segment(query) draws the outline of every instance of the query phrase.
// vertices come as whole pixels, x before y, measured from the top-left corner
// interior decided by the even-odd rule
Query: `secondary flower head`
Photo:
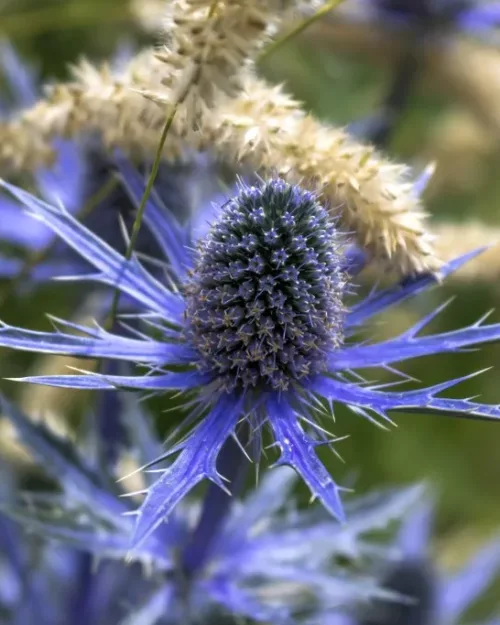
[[[33,181],[38,194],[47,202],[63,204],[66,210],[76,216],[114,248],[124,252],[126,244],[120,230],[121,219],[129,228],[133,222],[134,207],[121,187],[116,184],[113,164],[96,137],[86,137],[79,140],[53,139],[55,160],[51,167],[38,169],[34,174]],[[34,281],[44,281],[63,274],[68,275],[88,270],[89,265],[43,224],[28,217],[18,203],[3,195],[0,199],[0,244],[3,248],[0,254],[0,278],[29,277]],[[186,217],[198,202],[198,196],[210,189],[213,193],[217,188],[212,161],[205,155],[195,155],[183,163],[162,164],[158,178],[158,187],[162,186],[162,199],[179,218]],[[0,98],[0,109],[5,117],[34,105],[41,95],[36,72],[19,58],[14,49],[3,42],[0,46],[0,69],[5,76],[13,104],[10,106]],[[151,232],[141,231],[137,245],[138,251],[150,255],[158,255],[159,251]],[[112,62],[115,67],[123,62],[124,49],[119,49]],[[14,250],[14,254],[5,254],[8,248]]]
[[[381,10],[394,15],[421,23],[428,22],[434,25],[451,25],[457,17],[466,13],[474,6],[474,2],[470,0],[377,0]]]
[[[256,387],[262,390],[288,390],[291,386],[297,387],[300,380],[325,369],[328,353],[342,342],[344,309],[342,299],[345,283],[337,232],[330,217],[313,194],[276,179],[257,187],[242,187],[236,196],[223,206],[219,217],[200,247],[191,276],[186,286],[186,337],[200,354],[199,369],[217,379],[217,384],[228,392]]]
[[[423,499],[405,519],[394,542],[395,559],[386,565],[380,579],[381,586],[406,598],[406,601],[397,602],[376,600],[368,607],[361,609],[361,616],[336,613],[319,621],[324,625],[457,625],[468,610],[488,589],[500,572],[500,541],[498,537],[484,546],[460,569],[453,573],[442,571],[436,564],[431,553],[431,545],[434,515],[433,503],[428,499]],[[498,625],[498,618],[486,620],[485,625]]]
[[[5,325],[0,328],[0,345],[31,351],[123,360],[149,367],[135,375],[86,374],[24,378],[28,381],[70,388],[113,389],[121,387],[159,393],[174,390],[186,392],[188,412],[181,437],[162,456],[178,455],[149,489],[138,513],[134,545],[140,545],[196,485],[207,479],[224,489],[229,488],[217,468],[218,455],[228,440],[235,436],[258,461],[263,430],[269,427],[280,455],[277,463],[293,467],[324,506],[339,520],[345,519],[339,488],[316,455],[317,447],[333,444],[336,439],[322,428],[317,418],[338,403],[379,425],[390,424],[390,411],[449,414],[498,420],[500,407],[466,400],[442,398],[438,395],[462,381],[456,378],[416,390],[396,391],[366,383],[356,370],[382,367],[394,373],[394,364],[406,359],[455,351],[500,339],[500,324],[477,324],[443,334],[419,335],[435,312],[396,338],[373,344],[356,341],[356,330],[375,315],[431,286],[478,253],[473,252],[444,266],[439,275],[426,274],[408,278],[394,287],[372,294],[347,309],[345,279],[359,267],[358,254],[341,254],[335,227],[315,196],[277,180],[240,188],[231,201],[200,212],[195,220],[183,226],[153,200],[147,203],[144,218],[166,256],[165,279],[156,279],[136,257],[125,259],[61,208],[52,206],[13,186],[3,183],[34,217],[50,227],[98,270],[84,278],[117,287],[142,309],[137,320],[143,324],[120,333],[58,321],[60,326],[79,331],[78,337],[60,328],[54,333],[35,332]],[[132,197],[139,203],[145,182],[126,161],[119,161],[122,177]],[[206,218],[212,221],[207,234]],[[153,327],[155,339],[147,330]]]
[[[427,33],[453,30],[472,35],[484,36],[491,32],[500,22],[500,3],[493,1],[458,0],[352,0],[346,7],[346,13],[359,20],[374,19],[383,27],[425,30]]]

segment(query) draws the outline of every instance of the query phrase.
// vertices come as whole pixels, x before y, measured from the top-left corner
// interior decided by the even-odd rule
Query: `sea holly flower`
[[[350,0],[344,8],[345,14],[356,20],[365,21],[369,20],[378,22],[384,28],[425,30],[427,34],[453,30],[475,36],[484,36],[492,33],[495,27],[500,24],[500,3],[494,1],[454,0]]]
[[[472,252],[443,266],[438,275],[425,274],[409,277],[394,287],[376,292],[348,308],[346,301],[353,255],[342,255],[343,240],[333,220],[314,194],[276,178],[253,187],[243,184],[234,197],[219,208],[207,235],[197,241],[195,222],[184,227],[150,200],[144,217],[167,257],[165,280],[152,276],[135,256],[127,261],[59,206],[53,206],[12,185],[2,183],[25,206],[28,213],[49,227],[97,269],[83,279],[115,286],[141,306],[144,328],[117,333],[60,321],[56,332],[36,332],[6,325],[0,329],[0,345],[29,351],[120,360],[142,365],[135,376],[88,374],[28,377],[23,381],[69,388],[113,390],[120,387],[158,393],[174,390],[186,393],[187,416],[177,438],[159,459],[177,456],[149,488],[137,516],[133,545],[139,547],[195,486],[206,479],[226,490],[233,471],[219,472],[217,460],[226,443],[235,437],[258,463],[264,429],[271,431],[279,464],[293,467],[334,518],[345,520],[339,487],[315,454],[318,447],[335,443],[335,438],[324,430],[318,419],[320,412],[333,412],[334,403],[343,404],[362,417],[384,427],[391,423],[389,412],[420,412],[496,420],[500,418],[500,407],[466,399],[448,399],[440,395],[471,375],[415,390],[392,390],[364,382],[356,370],[383,367],[392,372],[395,364],[411,358],[458,351],[500,339],[500,324],[477,323],[450,332],[421,336],[421,332],[437,313],[432,313],[398,337],[372,344],[356,340],[356,330],[378,314],[435,284],[479,252]],[[139,202],[144,190],[143,180],[127,162],[120,162],[121,174],[132,196]],[[146,334],[149,325],[155,337]]]
[[[469,0],[375,0],[382,14],[392,17],[396,22],[417,26],[428,25],[432,27],[450,27],[470,34],[479,35],[497,26],[500,22],[500,4],[496,2],[488,2]]]
[[[369,536],[402,518],[422,497],[422,487],[388,490],[352,499],[346,503],[352,522],[341,527],[322,511],[296,510],[292,494],[296,474],[285,467],[267,474],[253,492],[235,502],[214,540],[212,530],[204,536],[212,545],[203,566],[194,571],[186,567],[193,544],[202,550],[204,545],[195,538],[204,514],[197,501],[185,502],[134,553],[127,553],[133,528],[133,503],[115,483],[119,472],[113,467],[52,432],[42,423],[34,423],[12,404],[0,398],[1,414],[9,419],[37,463],[56,481],[59,490],[20,491],[19,485],[6,492],[7,480],[3,479],[0,507],[8,516],[0,516],[0,566],[3,572],[0,588],[0,612],[16,617],[18,625],[78,623],[141,625],[220,622],[223,615],[248,618],[261,622],[292,624],[335,607],[349,608],[377,598],[398,599],[397,595],[380,587],[371,576],[363,574],[361,564],[383,562],[387,552],[383,544],[376,545]],[[120,395],[117,410],[129,440],[128,454],[134,453],[140,463],[155,458],[161,447],[150,425],[150,419],[140,404]],[[89,439],[103,442],[100,429],[90,428]],[[108,418],[104,405],[95,415],[97,421]],[[152,474],[145,473],[141,477],[150,482]],[[357,565],[346,567],[342,561]]]
[[[84,223],[113,247],[125,253],[126,243],[120,229],[121,220],[129,229],[134,221],[134,208],[121,186],[113,184],[115,173],[113,165],[95,137],[87,137],[79,141],[54,138],[55,161],[50,168],[40,168],[35,172],[33,181],[39,195],[47,202],[64,205],[65,209]],[[46,225],[27,216],[18,203],[2,194],[0,203],[0,278],[9,279],[20,275],[31,280],[23,280],[22,288],[34,282],[44,282],[56,276],[85,272],[90,268],[86,262],[51,231]],[[188,157],[186,153],[186,163],[162,165],[159,172],[158,185],[162,190],[162,200],[180,220],[195,211],[202,197],[221,192],[213,163],[207,155],[198,154]],[[23,63],[11,46],[4,42],[0,46],[0,68],[5,77],[11,95],[12,105],[2,100],[0,106],[5,117],[34,105],[41,95],[37,73],[27,64]],[[137,250],[148,256],[158,256],[160,250],[151,234],[143,230],[139,235]],[[111,64],[116,65],[123,62],[123,49],[119,49]],[[17,253],[7,255],[7,246]]]
[[[375,600],[367,609],[361,609],[361,616],[338,613],[331,615],[317,615],[318,624],[329,625],[454,625],[463,622],[463,616],[491,585],[500,572],[500,541],[498,537],[484,546],[457,572],[450,574],[440,570],[433,561],[430,551],[434,512],[432,503],[428,498],[419,503],[405,518],[394,543],[395,557],[391,563],[385,565],[385,571],[379,580],[382,586],[410,599],[410,601],[392,602]],[[499,625],[499,617],[482,622],[486,625]]]
[[[41,196],[48,201],[55,202],[61,201],[73,215],[83,205],[85,196],[86,164],[82,149],[72,141],[57,139],[54,144],[56,158],[52,169],[40,169],[34,176],[37,189]],[[17,203],[2,195],[0,199],[0,241],[31,252],[36,252],[48,247],[57,240],[49,228],[28,218]],[[37,76],[33,69],[21,61],[11,46],[4,42],[0,46],[0,62],[2,71],[10,90],[13,103],[10,107],[4,99],[2,102],[3,116],[8,116],[11,110],[33,106],[39,97]],[[14,258],[0,258],[0,277],[10,277],[17,274],[22,269],[22,260]],[[53,261],[36,270],[34,278],[46,278],[55,272],[63,270],[63,265],[54,266]],[[60,248],[65,246],[59,241]]]

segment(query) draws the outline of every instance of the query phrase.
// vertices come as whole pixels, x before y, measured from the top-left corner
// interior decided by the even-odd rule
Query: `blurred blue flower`
[[[384,428],[391,423],[389,412],[423,412],[498,420],[500,407],[465,399],[449,399],[438,396],[472,375],[415,390],[387,390],[388,385],[369,385],[356,370],[382,367],[391,372],[396,363],[416,357],[455,352],[500,338],[500,324],[485,325],[482,319],[468,327],[445,333],[420,335],[442,307],[396,338],[376,343],[359,342],[354,335],[371,318],[433,285],[478,253],[473,252],[443,266],[438,275],[418,275],[386,290],[376,291],[348,309],[345,302],[353,259],[359,269],[358,257],[342,254],[343,241],[335,225],[314,194],[276,179],[254,186],[242,185],[232,199],[221,205],[208,233],[199,241],[196,234],[206,230],[202,213],[184,227],[152,199],[147,206],[144,219],[166,254],[165,280],[156,279],[135,256],[127,261],[61,207],[53,206],[6,182],[2,185],[24,204],[28,213],[58,233],[62,238],[96,268],[96,273],[76,278],[117,286],[143,309],[143,328],[125,328],[123,334],[56,320],[56,332],[36,332],[6,325],[0,328],[0,345],[22,350],[127,361],[144,367],[137,375],[88,374],[29,377],[23,381],[69,388],[113,390],[122,387],[157,393],[173,390],[184,392],[187,417],[175,433],[176,440],[158,460],[177,454],[176,459],[149,488],[138,514],[133,543],[138,548],[195,486],[206,479],[224,490],[236,474],[236,465],[218,471],[217,460],[226,443],[235,437],[258,464],[264,429],[270,430],[280,455],[277,465],[289,465],[297,471],[311,491],[338,520],[345,520],[339,488],[316,454],[317,448],[337,442],[318,422],[319,413],[333,414],[334,403],[342,404],[355,413]],[[118,165],[131,196],[138,202],[144,191],[144,181],[126,161]]]
[[[83,204],[85,192],[86,165],[82,149],[74,142],[56,138],[54,145],[56,158],[53,168],[39,170],[35,175],[35,183],[40,194],[46,201],[63,203],[67,210],[74,214]],[[42,250],[58,239],[46,226],[29,218],[20,208],[19,204],[3,196],[0,200],[0,241],[9,243],[34,252]],[[20,108],[32,107],[38,99],[37,77],[31,68],[21,62],[13,49],[3,41],[0,50],[0,61],[3,72],[9,86],[13,100],[12,106],[3,105],[4,115],[8,115]],[[0,276],[15,275],[21,268],[21,261],[14,259],[0,261]],[[50,268],[46,273],[51,274]],[[42,269],[39,274],[44,275]]]
[[[379,28],[404,35],[405,47],[404,52],[397,60],[382,103],[377,111],[350,124],[348,129],[351,133],[365,141],[369,141],[382,150],[386,150],[397,128],[411,104],[413,91],[422,70],[426,65],[422,52],[428,44],[447,45],[448,36],[459,33],[477,36],[482,43],[498,44],[498,33],[497,28],[500,24],[500,2],[490,2],[467,0],[352,0],[343,5],[340,12],[348,22],[375,24]]]
[[[361,21],[377,21],[382,27],[389,28],[415,29],[429,33],[447,30],[453,30],[476,36],[484,36],[491,33],[500,23],[500,3],[495,1],[467,0],[350,0],[345,7],[345,12],[353,19]]]
[[[120,227],[120,220],[129,228],[134,220],[135,208],[119,185],[113,185],[115,174],[113,166],[96,137],[87,137],[81,141],[54,139],[55,163],[49,168],[36,170],[33,181],[39,195],[49,203],[62,204],[68,212],[84,222],[89,229],[95,232],[113,247],[123,253],[127,247]],[[14,248],[16,255],[0,255],[0,278],[27,277],[36,282],[45,281],[54,277],[88,271],[90,266],[45,225],[27,216],[18,203],[3,195],[0,199],[0,244]],[[219,186],[213,163],[205,155],[195,155],[185,164],[161,165],[157,184],[162,191],[162,197],[170,210],[180,218],[188,217],[203,197],[217,190]],[[31,67],[21,61],[11,46],[4,42],[0,43],[0,65],[11,93],[12,103],[0,102],[3,115],[18,114],[20,109],[32,107],[39,99],[38,77]],[[146,255],[158,256],[160,250],[149,232],[141,231],[136,249]],[[124,50],[120,49],[112,63],[116,65],[123,62]],[[26,279],[20,287],[27,287]]]
[[[12,404],[0,399],[0,412],[13,423],[23,444],[29,449],[37,462],[58,484],[60,491],[39,491],[16,491],[3,480],[0,509],[21,523],[21,528],[6,516],[0,516],[0,571],[0,614],[7,614],[7,622],[19,625],[111,624],[134,625],[220,623],[220,612],[278,624],[290,623],[339,606],[349,608],[376,598],[398,599],[396,595],[379,587],[370,576],[360,573],[360,563],[379,562],[384,559],[384,546],[372,544],[367,535],[399,519],[422,497],[421,487],[374,493],[347,502],[351,521],[346,527],[335,523],[326,515],[295,509],[291,493],[295,477],[287,467],[268,474],[254,492],[235,504],[212,545],[205,565],[193,575],[184,567],[184,554],[192,548],[193,533],[202,514],[198,502],[183,503],[135,552],[127,554],[133,527],[133,505],[116,486],[117,470],[99,461],[95,440],[101,440],[100,431],[90,428],[90,440],[79,449],[40,423],[34,423]],[[117,408],[129,437],[129,450],[141,464],[155,457],[159,447],[147,414],[129,397],[121,397]],[[97,419],[107,419],[109,413],[101,406]],[[142,478],[151,482],[151,474],[143,473]],[[128,554],[133,561],[124,562]]]
[[[439,571],[433,563],[430,551],[433,521],[433,507],[431,501],[425,500],[416,507],[411,514],[406,516],[394,545],[395,551],[395,559],[386,569],[380,579],[381,587],[404,596],[408,600],[399,602],[375,600],[369,607],[361,609],[362,617],[343,613],[318,616],[318,624],[325,625],[457,625],[468,610],[490,586],[500,571],[500,541],[498,537],[486,545],[460,570],[452,575]],[[483,625],[498,625],[500,621],[498,617],[485,621]]]

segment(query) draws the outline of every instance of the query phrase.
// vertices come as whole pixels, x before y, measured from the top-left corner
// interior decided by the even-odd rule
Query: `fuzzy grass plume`
[[[323,190],[332,207],[340,210],[343,226],[354,233],[359,241],[377,260],[389,260],[402,274],[437,269],[438,264],[426,232],[424,211],[411,183],[406,168],[386,160],[371,147],[355,141],[342,130],[318,121],[281,89],[255,77],[251,70],[239,70],[240,89],[236,95],[228,95],[221,89],[214,91],[208,99],[190,100],[189,94],[199,94],[199,81],[180,82],[165,80],[165,76],[181,76],[175,66],[169,74],[167,56],[147,49],[137,56],[118,74],[112,73],[108,65],[96,68],[85,61],[73,70],[74,81],[54,86],[44,99],[14,119],[0,125],[0,170],[30,170],[51,160],[53,138],[57,136],[75,137],[98,129],[107,147],[118,147],[128,154],[148,160],[157,148],[159,135],[172,108],[179,105],[164,147],[163,156],[168,159],[179,158],[190,148],[211,151],[222,161],[237,169],[248,167],[264,175],[277,171],[293,181]],[[196,100],[196,110],[188,104]]]

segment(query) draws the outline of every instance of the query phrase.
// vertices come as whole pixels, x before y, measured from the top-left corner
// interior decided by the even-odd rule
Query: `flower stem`
[[[236,495],[240,492],[244,484],[248,462],[240,446],[233,438],[229,438],[220,452],[217,465],[218,472],[225,478],[229,480],[228,484],[231,490],[231,496],[215,484],[210,484],[205,497],[199,520],[182,552],[181,558],[183,571],[187,580],[193,577],[206,563],[219,536]],[[249,428],[244,424],[238,433],[241,446],[245,447],[249,438]]]
[[[151,173],[148,179],[145,191],[142,197],[140,205],[135,219],[133,225],[129,243],[126,250],[125,258],[130,261],[139,235],[146,206],[159,170],[161,161],[163,148],[167,138],[168,133],[171,127],[179,104],[175,104],[172,108],[163,129],[162,133],[153,164]],[[117,282],[108,321],[110,326],[114,324],[116,318],[120,297],[119,282]]]
[[[190,92],[192,86],[197,82],[202,68],[200,63],[183,90],[172,104],[160,137],[152,167],[133,225],[129,243],[126,250],[125,259],[130,260],[133,254],[135,246],[141,227],[147,203],[150,196],[156,179],[158,174],[162,158],[163,150],[168,135],[179,107],[183,104]],[[109,325],[113,324],[117,315],[120,296],[119,281],[115,284],[115,291],[109,315]],[[212,17],[217,8],[218,0],[213,0],[210,8],[208,18]]]
[[[262,51],[258,58],[258,62],[266,59],[284,45],[300,34],[316,21],[320,19],[340,4],[344,0],[330,0],[311,15],[307,18],[301,21],[289,31],[281,37],[270,44]]]

